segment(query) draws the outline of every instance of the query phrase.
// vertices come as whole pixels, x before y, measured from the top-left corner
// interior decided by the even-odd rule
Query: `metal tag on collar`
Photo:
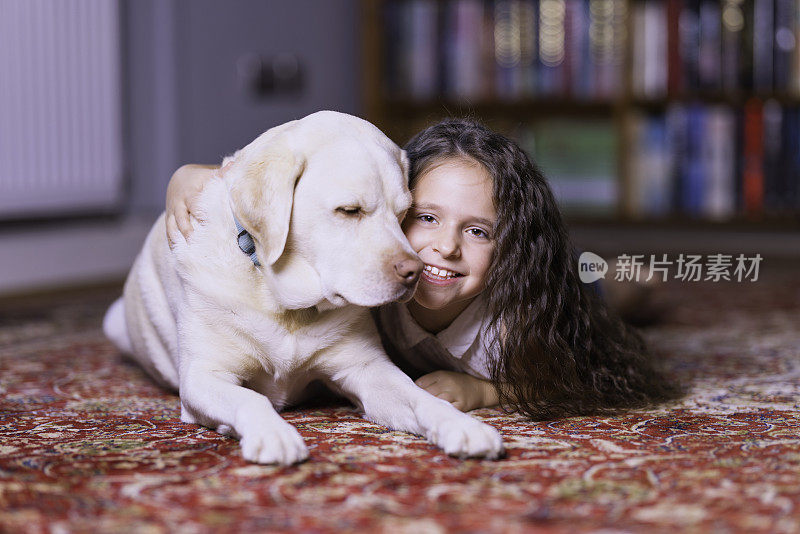
[[[255,266],[260,267],[261,265],[256,254],[254,241],[252,235],[247,232],[235,216],[235,215],[232,216],[238,232],[237,239],[240,250],[249,256]]]

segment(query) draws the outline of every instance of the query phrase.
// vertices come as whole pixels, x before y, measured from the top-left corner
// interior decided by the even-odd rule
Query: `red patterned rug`
[[[446,456],[420,438],[368,423],[346,404],[290,410],[284,416],[299,429],[311,451],[310,461],[294,467],[268,467],[249,464],[240,459],[238,443],[199,426],[180,423],[178,397],[160,389],[136,367],[124,361],[99,332],[100,315],[113,296],[111,290],[11,301],[0,304],[0,532],[328,532],[351,531],[404,532],[800,532],[800,414],[800,282],[795,265],[773,265],[765,259],[758,282],[726,283],[670,282],[657,289],[655,300],[668,311],[660,323],[643,330],[655,353],[665,359],[675,376],[690,386],[689,396],[671,405],[614,417],[582,417],[537,424],[497,410],[479,410],[472,414],[502,431],[509,455],[501,461],[462,461]]]

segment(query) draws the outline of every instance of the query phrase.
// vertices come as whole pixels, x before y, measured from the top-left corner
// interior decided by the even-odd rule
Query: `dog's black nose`
[[[421,261],[414,259],[406,259],[395,264],[394,269],[396,274],[402,283],[408,286],[414,285],[417,282],[424,265]]]

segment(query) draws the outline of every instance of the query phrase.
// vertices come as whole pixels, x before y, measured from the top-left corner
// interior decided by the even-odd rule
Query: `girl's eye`
[[[477,237],[483,239],[488,239],[489,237],[488,233],[483,230],[479,228],[471,228],[467,231],[474,237]]]
[[[422,214],[424,215],[419,215],[418,214],[417,219],[421,221],[430,223],[435,222],[435,218],[430,215],[426,215]]]

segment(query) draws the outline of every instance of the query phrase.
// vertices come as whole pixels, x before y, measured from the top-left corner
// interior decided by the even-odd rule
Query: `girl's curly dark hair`
[[[542,173],[515,142],[475,121],[466,119],[447,119],[418,133],[405,146],[410,162],[409,178],[411,188],[427,169],[447,158],[460,157],[483,164],[493,178],[493,200],[498,219],[494,230],[495,248],[485,291],[491,331],[498,333],[489,351],[494,354],[491,378],[505,410],[520,411],[534,419],[548,419],[565,416],[610,413],[628,408],[643,407],[680,396],[680,388],[657,370],[641,336],[611,311],[593,289],[580,281],[577,271],[577,256],[548,183]]]

